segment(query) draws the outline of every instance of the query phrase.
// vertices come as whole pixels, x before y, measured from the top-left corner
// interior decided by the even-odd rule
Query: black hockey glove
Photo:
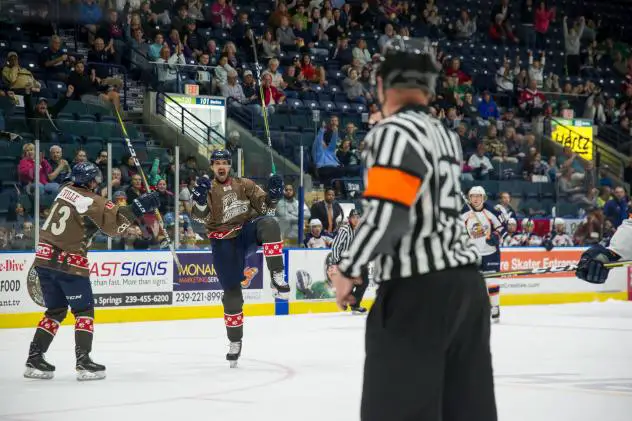
[[[496,232],[492,232],[489,239],[486,240],[486,243],[491,246],[494,247],[495,247],[499,246],[500,242],[500,237],[498,233]]]
[[[576,276],[581,279],[591,283],[600,284],[604,283],[608,277],[609,269],[604,266],[605,263],[615,262],[620,259],[620,257],[606,248],[600,245],[595,245],[584,252],[581,257],[576,272]]]
[[[552,240],[556,237],[557,234],[556,231],[552,231],[550,236],[549,237],[544,239],[542,243],[542,245],[546,250],[547,251],[551,251],[554,247]]]
[[[274,174],[269,177],[267,185],[269,202],[276,203],[283,197],[283,193],[284,185],[282,177],[276,174]]]
[[[201,206],[207,205],[207,200],[208,192],[211,187],[211,180],[206,176],[202,177],[199,177],[197,181],[197,185],[194,189],[192,193],[192,197],[195,202]]]
[[[149,192],[151,193],[146,193],[133,200],[131,206],[134,213],[137,217],[142,217],[144,214],[154,212],[160,205],[160,201],[158,192]]]

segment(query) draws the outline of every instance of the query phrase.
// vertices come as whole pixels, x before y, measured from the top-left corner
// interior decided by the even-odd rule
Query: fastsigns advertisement
[[[90,276],[96,307],[160,306],[172,304],[172,290],[173,270],[171,253],[165,252],[155,252],[149,253],[133,252],[96,252],[89,254],[90,268]]]
[[[216,269],[213,263],[213,255],[207,251],[202,252],[179,252],[178,255],[182,268],[180,272],[174,264],[174,297],[173,304],[177,306],[188,305],[198,305],[221,304],[223,293]],[[247,257],[241,285],[245,303],[253,303],[268,302],[272,299],[263,294],[265,271],[263,253],[260,251]]]
[[[173,286],[173,275],[172,258],[169,252],[127,252],[97,252],[89,253],[90,269],[90,278],[96,307],[105,308],[117,307],[166,306],[172,304]],[[0,313],[21,313],[42,311],[42,308],[35,304],[28,294],[27,283],[29,277],[36,277],[38,273],[32,268],[34,253],[0,254]]]

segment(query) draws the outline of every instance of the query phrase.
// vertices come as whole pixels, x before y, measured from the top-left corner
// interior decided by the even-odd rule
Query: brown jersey
[[[191,213],[193,219],[205,225],[210,238],[219,239],[229,239],[237,236],[242,226],[247,222],[258,216],[266,214],[268,209],[267,194],[254,181],[244,178],[230,178],[223,184],[213,180],[207,198],[207,205],[203,206],[194,203]]]
[[[121,235],[136,219],[130,207],[121,207],[93,192],[87,189],[68,184],[63,186],[53,203],[49,215],[40,229],[39,243],[36,249],[35,266],[46,267],[81,276],[89,276],[89,270],[87,257],[88,249],[95,234],[100,231],[109,236]]]

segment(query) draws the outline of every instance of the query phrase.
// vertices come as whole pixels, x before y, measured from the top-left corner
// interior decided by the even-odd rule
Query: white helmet
[[[565,226],[565,220],[563,218],[557,217],[554,220],[554,226],[563,225]]]
[[[509,218],[507,221],[507,225],[517,225],[517,223],[516,219],[512,218]]]
[[[534,226],[534,222],[529,218],[524,218],[522,221],[522,225],[523,229],[528,226],[531,227],[532,227]]]
[[[472,195],[482,195],[485,201],[486,197],[486,194],[485,189],[481,186],[474,186],[469,190],[468,197]]]

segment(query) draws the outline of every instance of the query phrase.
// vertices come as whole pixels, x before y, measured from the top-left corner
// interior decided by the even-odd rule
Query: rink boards
[[[223,317],[221,301],[223,295],[214,267],[212,254],[207,251],[187,251],[178,253],[183,268],[181,272],[175,267],[170,253],[162,251],[101,251],[89,253],[90,273],[98,322],[103,323]],[[292,288],[292,295],[289,301],[273,300],[270,288],[270,279],[261,251],[249,257],[242,282],[246,316],[267,315],[279,315],[338,311],[333,300],[334,293],[326,282],[325,259],[330,250],[289,249],[284,251],[287,278]],[[502,305],[547,304],[632,299],[632,268],[618,268],[613,270],[604,285],[594,285],[578,280],[573,273],[539,275],[500,279]],[[35,304],[28,294],[27,279],[35,273],[30,269],[35,256],[32,252],[17,253],[0,253],[0,328],[31,327],[41,318],[42,308]],[[502,250],[501,271],[559,266],[576,263],[583,248],[559,248],[548,252],[541,248],[509,248]],[[365,304],[370,304],[375,296],[376,286],[372,280],[365,297]],[[68,318],[65,323],[73,323],[72,318]]]

